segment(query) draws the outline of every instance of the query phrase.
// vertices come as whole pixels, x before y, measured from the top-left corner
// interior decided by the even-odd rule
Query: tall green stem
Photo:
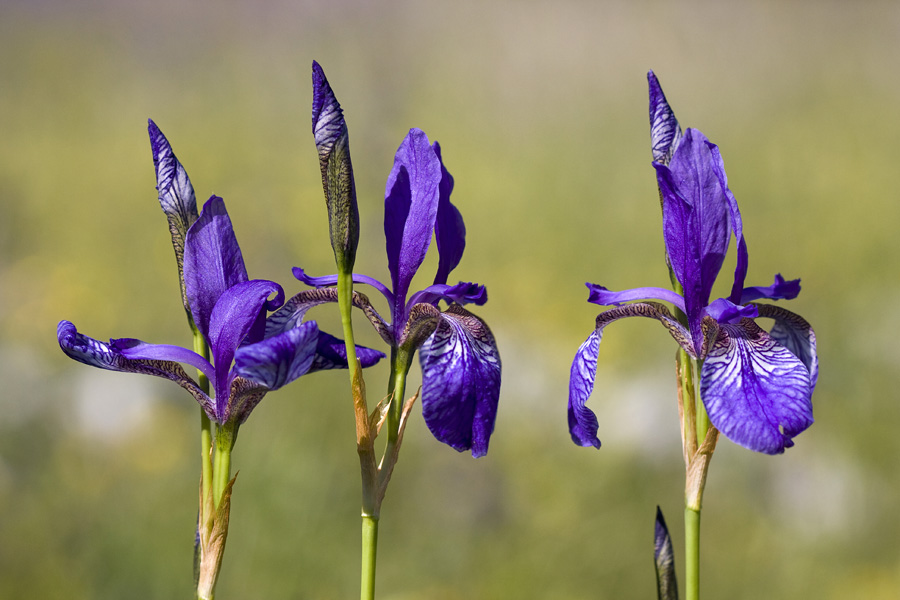
[[[226,487],[231,478],[231,453],[237,431],[237,424],[233,421],[216,426],[215,445],[215,450],[212,469],[212,490],[215,508],[219,507]]]
[[[362,553],[361,576],[361,587],[360,596],[361,600],[373,600],[375,596],[376,557],[379,517],[364,514],[362,518]]]
[[[212,458],[211,454],[212,446],[212,432],[211,422],[202,407],[200,411],[201,417],[201,499],[200,508],[201,524],[205,518],[204,510],[212,490]],[[194,351],[209,361],[210,355],[209,347],[199,330],[192,323],[193,335],[193,343]],[[209,381],[205,374],[198,370],[199,384],[200,388],[208,395],[210,391]]]
[[[686,544],[685,567],[685,592],[686,600],[699,600],[699,584],[700,580],[699,569],[700,543],[700,521],[701,513],[699,508],[695,509],[685,507],[685,534]]]

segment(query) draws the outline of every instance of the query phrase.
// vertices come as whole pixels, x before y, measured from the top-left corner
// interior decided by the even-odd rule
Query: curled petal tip
[[[651,143],[653,160],[664,165],[668,164],[681,138],[681,129],[673,112],[667,101],[657,78],[651,69],[648,73],[649,99],[649,114],[651,130]]]

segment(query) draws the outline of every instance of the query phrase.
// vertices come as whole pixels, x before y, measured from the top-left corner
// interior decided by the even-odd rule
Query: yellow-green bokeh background
[[[897,147],[900,137],[900,6],[895,2],[670,2],[508,1],[154,2],[3,0],[0,14],[0,598],[188,598],[191,593],[191,550],[197,491],[197,409],[189,395],[165,381],[93,370],[64,358],[53,337],[57,321],[68,318],[89,335],[189,345],[165,220],[157,203],[145,119],[156,119],[187,169],[201,201],[213,193],[225,197],[252,277],[272,278],[298,292],[289,268],[298,264],[319,275],[333,270],[318,166],[310,129],[310,62],[321,61],[347,113],[363,223],[358,270],[386,278],[381,227],[383,188],[394,151],[410,126],[441,142],[468,230],[467,252],[455,276],[487,284],[491,301],[478,311],[494,328],[505,364],[501,403],[490,455],[475,461],[433,441],[417,409],[383,510],[377,589],[384,600],[653,598],[652,523],[657,503],[668,517],[682,573],[682,467],[674,393],[673,342],[653,321],[620,322],[606,330],[593,405],[600,419],[601,451],[577,448],[569,440],[565,417],[568,365],[599,311],[586,300],[585,280],[619,288],[667,284],[647,121],[645,71],[655,69],[682,124],[699,128],[721,148],[743,216],[751,257],[748,284],[767,285],[775,272],[803,279],[803,293],[788,306],[814,323],[820,344],[821,375],[814,399],[816,424],[782,457],[759,456],[723,440],[712,463],[703,518],[703,588],[706,598],[900,598],[900,351]],[[346,377],[322,372],[269,395],[242,430],[233,458],[238,477],[219,597],[339,599],[356,596],[359,559],[359,477]],[[370,396],[378,398],[388,373],[380,366],[367,374]],[[336,330],[327,306],[313,316]]]

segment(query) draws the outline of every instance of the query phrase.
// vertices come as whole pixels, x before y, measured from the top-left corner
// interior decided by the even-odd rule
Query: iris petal
[[[674,114],[653,71],[649,71],[648,75],[649,97],[649,110],[651,133],[651,144],[653,160],[663,165],[667,165],[680,141],[682,136],[682,131]]]
[[[209,380],[214,387],[216,381],[214,368],[207,360],[195,352],[178,346],[158,344],[150,344],[137,339],[125,338],[111,340],[111,347],[128,359],[147,360],[156,360],[171,361],[189,365],[202,372]]]
[[[743,289],[741,297],[741,303],[747,303],[759,299],[769,299],[773,300],[784,299],[792,299],[797,297],[800,291],[800,279],[791,280],[789,281],[785,280],[781,274],[776,274],[772,285],[765,287],[749,287]]]
[[[705,359],[701,372],[701,396],[712,424],[734,442],[753,450],[770,454],[778,454],[793,445],[792,438],[810,426],[813,422],[809,371],[799,359],[748,318],[738,325],[726,324],[721,325],[718,338]]]
[[[386,185],[384,226],[389,266],[395,298],[392,312],[394,321],[405,321],[402,314],[410,282],[424,259],[432,238],[440,197],[441,163],[430,144],[425,133],[417,129],[411,129],[396,153],[394,164]]]
[[[422,395],[423,416],[430,430],[437,439],[460,451],[471,450],[474,457],[486,454],[495,421],[501,381],[501,362],[494,337],[483,320],[454,303],[444,312],[434,333],[421,347],[419,352],[423,376]]]
[[[570,372],[568,408],[568,421],[570,434],[574,443],[583,447],[592,446],[599,448],[601,443],[597,435],[599,424],[594,412],[586,407],[586,403],[590,396],[594,387],[600,341],[602,336],[602,329],[595,329],[577,351]]]
[[[224,291],[212,311],[209,328],[209,342],[213,355],[217,381],[216,390],[216,402],[218,414],[222,415],[226,409],[231,384],[229,374],[234,356],[238,348],[266,308],[268,298],[272,293],[283,294],[281,287],[276,283],[265,280],[253,280],[237,284]]]
[[[224,203],[220,197],[212,196],[205,204],[199,218],[190,228],[186,237],[184,272],[187,296],[195,323],[209,341],[210,318],[213,308],[221,295],[234,285],[248,280],[246,268]]]
[[[127,358],[113,345],[102,342],[79,333],[74,325],[68,321],[61,321],[58,325],[57,334],[60,347],[67,356],[81,363],[100,368],[113,371],[147,374],[171,380],[189,392],[198,402],[211,419],[217,420],[212,400],[204,393],[193,379],[187,375],[179,363],[170,360],[134,359]]]
[[[343,368],[348,368],[346,348],[344,341],[320,330],[317,342],[314,360],[308,372],[311,373],[316,371]],[[356,345],[356,354],[362,368],[366,368],[374,365],[386,356],[384,353],[364,346]]]
[[[673,291],[662,288],[650,287],[637,288],[616,292],[596,284],[586,283],[589,290],[589,302],[604,306],[618,305],[626,302],[652,300],[660,300],[669,302],[676,306],[683,311],[685,310],[684,299]]]
[[[775,340],[794,354],[806,367],[810,374],[810,381],[811,393],[817,383],[818,365],[815,333],[809,323],[800,316],[792,312],[776,306],[760,304],[755,304],[759,311],[759,316],[775,319],[775,324],[769,334]]]
[[[439,266],[434,280],[434,284],[446,284],[450,273],[459,263],[464,252],[466,230],[461,213],[450,201],[450,196],[453,190],[454,180],[443,164],[440,146],[436,141],[433,145],[434,152],[441,163],[442,176],[439,186],[439,199],[437,215],[435,225],[435,238],[439,254]]]
[[[735,303],[743,303],[741,299],[743,287],[748,267],[748,251],[742,228],[742,220],[736,199],[727,184],[727,177],[724,167],[724,162],[717,146],[707,141],[707,145],[711,154],[710,166],[718,179],[723,193],[727,201],[732,228],[737,242],[737,256],[735,273],[730,300]]]
[[[595,414],[585,406],[594,388],[595,375],[600,342],[602,338],[603,329],[609,324],[622,318],[631,317],[643,317],[656,319],[662,323],[673,337],[692,357],[696,357],[689,332],[672,315],[664,305],[651,302],[644,302],[621,305],[600,313],[596,319],[595,330],[578,349],[570,371],[568,410],[568,419],[571,438],[578,445],[600,447],[600,441],[597,437],[598,424]]]
[[[313,320],[262,341],[241,347],[234,353],[234,374],[245,378],[264,386],[270,390],[275,390],[298,378],[309,370],[314,360],[319,331],[317,325]]]

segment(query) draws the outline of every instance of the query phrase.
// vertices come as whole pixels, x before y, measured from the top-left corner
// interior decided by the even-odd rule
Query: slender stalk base
[[[699,584],[700,580],[699,569],[700,547],[700,521],[701,511],[685,507],[685,514],[685,592],[686,600],[699,600]]]
[[[361,600],[374,600],[375,594],[376,557],[378,530],[378,517],[364,515],[362,518],[362,553],[361,576],[361,589],[360,596]]]

